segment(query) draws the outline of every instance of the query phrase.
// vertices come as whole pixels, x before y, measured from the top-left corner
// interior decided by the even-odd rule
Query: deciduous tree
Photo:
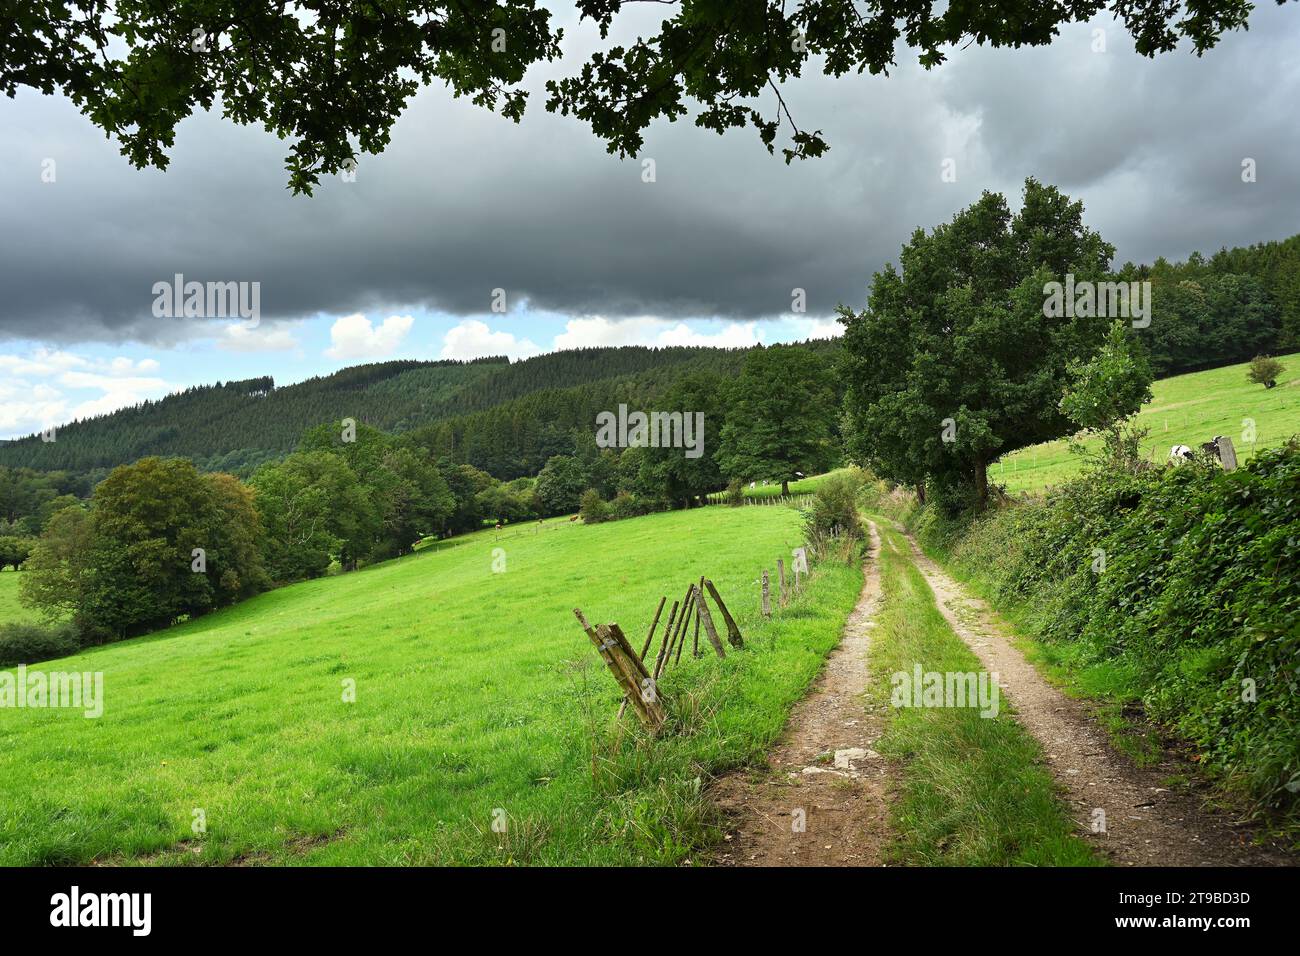
[[[949,508],[971,501],[982,508],[987,496],[987,465],[1014,450],[1069,434],[1073,425],[1058,407],[1069,362],[1090,357],[1100,345],[1110,321],[1082,315],[1047,317],[1044,286],[1072,274],[1078,282],[1104,279],[1114,249],[1083,224],[1081,204],[1031,179],[1026,182],[1021,210],[1013,215],[1003,195],[985,192],[978,202],[928,233],[919,229],[902,251],[899,272],[891,263],[874,277],[868,308],[860,313],[840,310],[846,329],[843,374],[847,381],[847,444],[856,458],[886,479],[909,484],[931,483],[942,491]]]
[[[728,477],[749,480],[780,480],[783,494],[789,494],[789,483],[800,472],[812,474],[829,466],[836,455],[832,440],[837,412],[830,370],[820,357],[797,347],[773,346],[750,353],[738,378],[727,391],[727,412],[717,459],[722,472]]]

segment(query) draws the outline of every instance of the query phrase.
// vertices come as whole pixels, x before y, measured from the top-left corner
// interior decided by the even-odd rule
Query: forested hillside
[[[83,473],[127,463],[148,455],[186,456],[208,470],[243,471],[292,450],[305,428],[323,421],[348,417],[393,430],[429,414],[429,407],[507,367],[505,359],[486,359],[471,363],[402,361],[358,366],[278,389],[270,376],[194,387],[164,398],[57,428],[55,441],[45,442],[36,436],[0,445],[0,464],[42,470],[63,470]]]
[[[513,363],[502,357],[470,361],[399,361],[358,366],[277,389],[269,377],[199,386],[165,398],[60,427],[52,443],[35,436],[0,444],[0,466],[66,471],[101,479],[110,468],[150,455],[190,457],[203,470],[249,475],[257,466],[292,451],[305,429],[322,422],[348,418],[394,434],[494,408],[536,395],[543,396],[502,413],[513,421],[530,414],[533,432],[553,427],[566,435],[558,447],[570,448],[566,431],[577,423],[576,410],[589,408],[593,395],[613,395],[609,387],[595,392],[572,391],[590,383],[633,385],[632,394],[649,394],[696,369],[738,368],[745,352],[714,349],[622,347],[559,352]],[[456,425],[454,435],[488,425],[487,447],[495,447],[502,435],[499,416],[489,420],[470,420]],[[490,471],[514,477],[541,467],[527,448],[512,457],[529,465],[507,464]],[[462,438],[440,440],[449,450],[465,445]],[[487,468],[491,455],[476,452],[477,459]]]
[[[1118,277],[1128,280],[1150,280],[1153,298],[1151,324],[1137,335],[1149,351],[1153,370],[1160,377],[1247,361],[1259,353],[1294,351],[1300,344],[1300,234],[1284,240],[1220,250],[1208,258],[1195,252],[1185,262],[1171,263],[1161,257],[1149,266],[1124,265]]]

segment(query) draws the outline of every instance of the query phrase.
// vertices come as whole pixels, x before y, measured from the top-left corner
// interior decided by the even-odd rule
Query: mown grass
[[[1248,461],[1255,450],[1276,446],[1300,431],[1300,353],[1279,357],[1286,369],[1273,390],[1247,381],[1248,363],[1161,379],[1153,384],[1153,400],[1139,412],[1138,423],[1151,430],[1142,449],[1158,463],[1165,461],[1172,446],[1182,444],[1195,448],[1219,435],[1231,436],[1240,462]],[[1066,441],[1061,440],[1028,448],[1005,457],[990,468],[990,480],[1005,486],[1009,492],[1038,491],[1076,476],[1080,469],[1079,456],[1071,452]],[[1244,421],[1251,418],[1256,429],[1254,446],[1243,437]]]
[[[910,865],[986,866],[1095,866],[1100,862],[1078,835],[1044,762],[1039,744],[1017,723],[1004,697],[997,717],[981,717],[979,708],[891,708],[892,673],[911,673],[918,662],[924,672],[979,672],[983,666],[945,621],[925,580],[912,562],[908,542],[883,519],[877,522],[885,543],[881,550],[882,604],[872,642],[873,698],[891,714],[878,749],[898,764],[900,772],[891,806],[891,826],[895,837],[889,855],[892,862]]]
[[[707,774],[745,764],[765,752],[836,641],[861,585],[859,569],[821,565],[800,602],[768,623],[758,615],[758,574],[800,543],[799,516],[794,510],[707,508],[590,527],[565,523],[472,535],[460,543],[356,572],[288,587],[149,637],[95,649],[48,668],[104,672],[105,714],[97,721],[63,710],[0,710],[0,863],[537,864],[679,863],[714,833],[709,805],[699,792]],[[661,594],[674,599],[700,574],[710,575],[738,618],[750,646],[721,660],[686,658],[662,683],[673,713],[673,733],[650,743],[628,721],[612,731],[619,693],[571,613],[579,605],[592,621],[617,620],[638,647]],[[493,573],[497,547],[504,550],[505,573]],[[206,817],[206,834],[192,831],[197,810]],[[356,703],[342,701],[348,680],[355,681]]]

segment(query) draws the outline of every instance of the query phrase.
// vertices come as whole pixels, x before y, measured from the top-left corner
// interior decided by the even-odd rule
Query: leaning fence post
[[[783,559],[778,559],[777,563],[779,583],[779,602],[781,607],[785,607],[789,599],[784,561]]]
[[[692,584],[683,600],[681,613],[677,622],[677,628],[670,635],[666,635],[664,646],[656,663],[654,674],[656,680],[672,660],[671,655],[678,641],[684,641],[688,623],[693,606],[691,601],[694,585]]]
[[[707,637],[712,644],[718,657],[725,658],[725,652],[707,607],[702,589],[696,589],[696,603],[697,623],[702,621]]]
[[[738,626],[711,580],[705,580],[704,584],[717,605],[722,615],[728,631],[728,641],[733,647],[740,648],[744,646],[744,641]]]
[[[771,618],[770,590],[769,573],[765,568],[762,572],[761,595],[761,601],[762,613],[765,618]]]
[[[644,661],[647,653],[653,641],[654,634],[660,619],[661,613],[666,602],[666,596],[661,598],[656,611],[644,645],[639,656],[640,660]]]
[[[645,643],[640,653],[639,658],[643,665],[649,649],[652,645],[656,629],[659,622],[664,605],[667,597],[663,597],[659,603]],[[671,611],[669,620],[666,629],[671,630],[678,603],[675,602]],[[626,710],[628,699],[625,695],[618,712],[618,718],[622,717]]]
[[[603,624],[593,629],[579,609],[575,608],[574,613],[580,624],[596,647],[615,679],[624,690],[626,699],[631,701],[643,723],[654,732],[661,727],[666,715],[655,681],[638,658],[617,624]]]
[[[635,652],[617,623],[611,623],[603,627],[610,638],[615,642],[616,654],[622,656],[624,669],[630,672],[633,683],[628,695],[644,721],[652,731],[657,731],[667,717],[658,691],[657,682],[649,673],[642,662],[635,656]],[[598,636],[602,629],[598,628]]]

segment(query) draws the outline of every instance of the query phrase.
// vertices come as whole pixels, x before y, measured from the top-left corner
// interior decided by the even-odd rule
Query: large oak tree
[[[1075,428],[1059,407],[1071,363],[1088,359],[1102,346],[1110,320],[1092,316],[1047,316],[1044,285],[1072,273],[1078,282],[1104,280],[1115,249],[1082,223],[1083,207],[1053,188],[1028,179],[1021,209],[1013,215],[1003,195],[985,192],[976,203],[927,233],[919,228],[902,250],[899,270],[891,264],[875,275],[867,310],[857,313],[841,308],[841,320],[846,326],[842,372],[847,384],[846,444],[855,458],[889,480],[943,491],[948,505],[972,500],[982,508],[987,496],[987,466],[1010,451],[1069,435]]]

